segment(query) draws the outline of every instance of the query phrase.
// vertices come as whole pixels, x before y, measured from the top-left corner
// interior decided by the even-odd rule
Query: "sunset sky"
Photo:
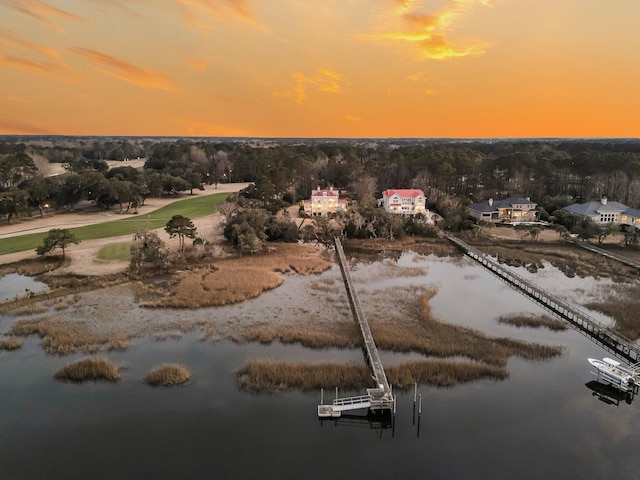
[[[640,137],[640,0],[0,0],[0,134],[140,135],[290,137]]]

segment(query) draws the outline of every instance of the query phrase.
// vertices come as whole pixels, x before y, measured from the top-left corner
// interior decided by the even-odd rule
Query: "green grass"
[[[127,260],[130,256],[131,242],[120,242],[116,243],[113,243],[105,246],[100,249],[97,254],[97,258],[100,260]]]
[[[219,204],[231,194],[225,193],[211,194],[177,201],[148,214],[140,215],[134,215],[118,220],[69,229],[79,241],[85,240],[114,237],[133,234],[141,226],[146,226],[152,229],[164,227],[171,217],[178,214],[193,219],[211,214],[217,211]],[[6,238],[0,241],[0,255],[4,255],[29,250],[34,250],[41,243],[47,232]]]

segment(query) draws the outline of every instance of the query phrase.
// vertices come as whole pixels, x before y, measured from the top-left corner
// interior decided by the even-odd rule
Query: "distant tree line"
[[[438,212],[457,229],[467,218],[458,218],[467,202],[517,195],[528,197],[543,207],[546,217],[568,203],[587,201],[605,196],[633,207],[640,207],[640,140],[542,140],[520,141],[372,140],[251,140],[73,137],[2,137],[0,141],[0,213],[8,219],[39,209],[42,213],[44,205],[72,208],[81,201],[89,200],[99,207],[134,211],[150,196],[174,195],[222,182],[255,182],[254,192],[246,192],[245,198],[264,201],[264,210],[271,212],[309,197],[313,188],[332,186],[339,189],[362,209],[372,206],[382,190],[389,188],[421,188],[427,196],[429,207]],[[65,173],[54,177],[43,176],[42,163],[58,162],[65,166]],[[126,160],[139,157],[147,160],[142,171],[127,166]],[[105,160],[123,160],[122,166],[108,170]]]

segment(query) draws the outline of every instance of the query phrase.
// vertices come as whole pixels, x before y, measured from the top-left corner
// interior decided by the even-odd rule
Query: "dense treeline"
[[[310,196],[311,188],[333,186],[348,192],[348,197],[368,208],[385,188],[422,188],[432,209],[445,196],[473,201],[516,195],[527,196],[549,210],[567,203],[586,201],[606,196],[634,207],[640,206],[640,140],[620,140],[445,141],[431,140],[273,140],[269,141],[141,138],[4,137],[0,142],[0,213],[10,219],[50,204],[60,208],[72,208],[81,201],[88,200],[105,209],[115,206],[133,211],[149,196],[176,195],[209,184],[225,182],[258,182],[258,194],[286,203],[295,203]],[[63,163],[66,173],[53,177],[43,175],[49,163]],[[127,159],[147,159],[142,171],[127,166]],[[123,160],[122,166],[108,170],[106,160]]]

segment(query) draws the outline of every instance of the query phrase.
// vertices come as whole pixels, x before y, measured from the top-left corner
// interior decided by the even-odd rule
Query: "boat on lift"
[[[640,366],[637,364],[630,368],[623,367],[620,362],[607,357],[600,360],[598,359],[588,358],[589,363],[596,369],[597,381],[603,383],[608,384],[623,392],[637,393],[640,383]]]

